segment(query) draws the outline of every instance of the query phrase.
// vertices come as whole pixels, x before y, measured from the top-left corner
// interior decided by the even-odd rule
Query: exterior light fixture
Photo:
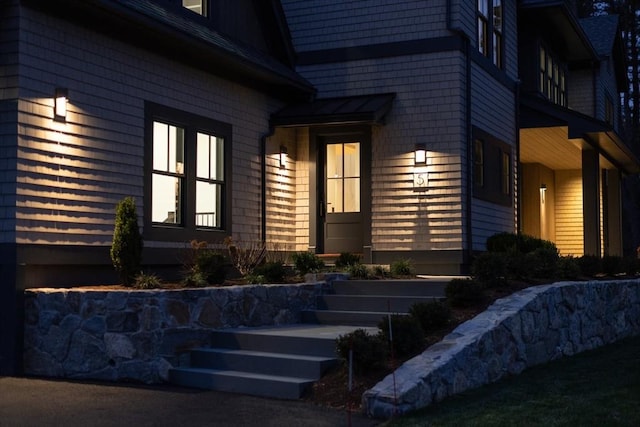
[[[426,164],[426,145],[422,143],[419,143],[415,145],[415,164],[418,165],[422,165]]]
[[[280,169],[285,169],[286,167],[287,162],[288,154],[287,148],[284,146],[280,146],[279,161],[279,165]]]
[[[56,88],[54,98],[54,120],[64,122],[66,121],[67,112],[68,92],[67,88]]]
[[[544,183],[540,185],[540,199],[542,204],[544,204],[546,201],[546,195],[547,187]]]

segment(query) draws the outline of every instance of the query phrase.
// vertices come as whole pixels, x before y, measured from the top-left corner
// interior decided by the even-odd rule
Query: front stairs
[[[302,312],[302,324],[251,328],[246,327],[212,331],[213,348],[196,348],[190,352],[190,366],[170,369],[169,381],[175,385],[283,399],[299,399],[310,385],[320,379],[327,370],[340,362],[336,352],[336,338],[358,329],[364,329],[377,334],[377,325],[388,314],[406,314],[413,303],[444,298],[444,288],[450,279],[430,279],[419,280],[382,280],[376,281],[342,280],[333,282],[333,293],[319,296],[317,310]]]

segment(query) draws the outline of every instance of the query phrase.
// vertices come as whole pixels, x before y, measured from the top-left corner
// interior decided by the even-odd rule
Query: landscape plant
[[[134,282],[135,276],[140,270],[143,245],[143,240],[138,227],[137,215],[135,201],[133,197],[126,197],[116,204],[114,231],[112,245],[110,249],[110,254],[113,265],[119,276],[120,280],[125,286],[129,286]]]
[[[349,361],[349,355],[351,350],[354,373],[359,375],[384,368],[388,361],[389,355],[387,342],[381,332],[373,334],[364,329],[357,329],[352,332],[341,335],[336,339],[336,348],[338,354],[346,365]]]
[[[414,275],[414,270],[412,260],[403,258],[404,259],[398,259],[393,261],[390,265],[390,275],[397,277],[406,277]]]
[[[418,319],[414,316],[408,315],[393,314],[385,317],[378,323],[378,327],[381,331],[387,343],[390,343],[393,350],[393,355],[399,357],[404,357],[413,355],[424,349],[424,332]]]
[[[342,252],[338,257],[335,262],[335,267],[338,269],[344,269],[354,265],[357,265],[361,263],[360,256],[356,254],[349,252]]]
[[[184,274],[183,285],[193,287],[202,287],[217,284],[221,284],[225,281],[227,261],[225,257],[220,251],[209,248],[206,241],[191,240],[190,245],[190,249],[187,258],[183,264]]]
[[[250,241],[246,242],[236,241],[230,236],[224,239],[224,243],[228,250],[229,257],[233,265],[243,277],[244,277],[252,273],[256,266],[262,263],[267,254],[266,244],[261,241]]]
[[[409,309],[409,314],[418,320],[424,333],[428,334],[434,331],[448,326],[452,318],[452,311],[448,304],[444,301],[436,299],[430,301],[418,302],[411,305]]]
[[[133,283],[133,287],[137,289],[152,289],[159,288],[162,284],[160,279],[156,274],[150,273],[141,272],[136,275]]]
[[[292,259],[296,272],[303,276],[308,273],[313,273],[321,271],[325,266],[324,262],[315,254],[311,252],[307,251],[303,251],[299,252],[292,253]]]

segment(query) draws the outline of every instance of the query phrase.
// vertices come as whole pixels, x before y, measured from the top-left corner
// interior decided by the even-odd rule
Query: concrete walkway
[[[94,383],[26,378],[0,377],[0,427],[61,426],[90,426],[94,427],[111,426],[188,426],[192,427],[203,426],[309,426],[328,427],[345,426],[366,427],[379,425],[380,421],[368,419],[359,413],[349,415],[346,411],[320,407],[303,401],[285,401],[209,391],[201,391],[170,386],[131,386],[109,383]]]

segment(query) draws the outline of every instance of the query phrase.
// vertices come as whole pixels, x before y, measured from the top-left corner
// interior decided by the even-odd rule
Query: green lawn
[[[640,426],[640,337],[634,337],[591,351],[532,368],[515,377],[452,397],[422,410],[390,421],[384,426],[506,426],[596,426],[600,427],[617,426]]]

